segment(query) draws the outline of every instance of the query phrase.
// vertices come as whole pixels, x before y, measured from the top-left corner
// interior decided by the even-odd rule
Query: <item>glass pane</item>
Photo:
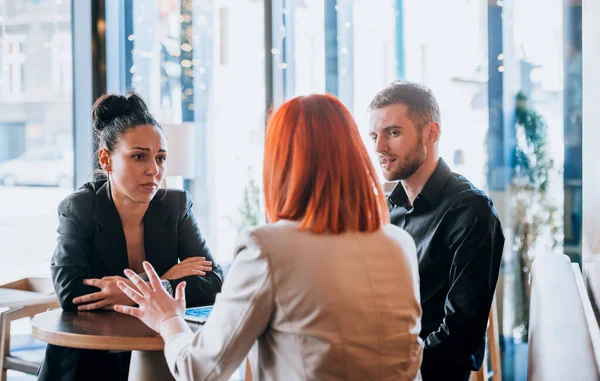
[[[71,35],[71,1],[67,0],[0,0],[0,254],[0,284],[27,276],[49,276],[49,262],[56,243],[57,209],[58,203],[73,190],[73,161]]]
[[[484,159],[487,155],[486,140],[488,127],[487,82],[488,75],[487,62],[488,57],[487,34],[487,3],[482,1],[465,1],[451,2],[436,0],[415,1],[407,0],[404,4],[404,26],[406,53],[406,79],[422,83],[432,89],[441,108],[442,130],[441,140],[439,146],[440,154],[455,171],[465,176],[480,189],[486,188],[486,168]]]
[[[351,27],[353,31],[353,68],[350,80],[354,87],[353,102],[353,114],[374,166],[382,182],[384,181],[379,163],[369,135],[369,113],[367,109],[374,95],[386,86],[399,77],[397,72],[398,50],[396,35],[396,6],[394,0],[354,0],[352,10],[353,21]],[[340,58],[344,56],[343,47],[339,47]],[[347,25],[338,25],[338,34],[341,29]],[[343,74],[340,70],[340,81],[344,80]],[[343,101],[343,94],[340,94]],[[346,106],[350,107],[347,101]]]
[[[195,203],[195,215],[212,251],[219,260],[231,258],[236,236],[241,228],[259,224],[264,214],[260,205],[263,139],[265,126],[264,27],[264,2],[255,0],[230,0],[208,1],[170,0],[151,1],[135,0],[132,7],[133,34],[127,37],[133,44],[132,52],[131,85],[148,103],[151,111],[160,123],[167,128],[169,139],[169,186],[179,186],[190,191]]]
[[[228,17],[222,17],[216,22],[219,32],[215,39],[215,45],[219,47],[223,55],[229,59],[225,62],[216,62],[213,77],[213,94],[209,103],[211,118],[208,127],[210,139],[208,144],[211,154],[207,156],[207,165],[214,178],[210,196],[215,205],[211,212],[213,228],[211,232],[215,240],[215,248],[220,259],[231,259],[233,254],[234,238],[242,228],[258,224],[264,220],[264,212],[260,202],[262,198],[262,164],[265,124],[265,93],[264,4],[262,0],[230,0],[217,2],[215,7]]]
[[[323,0],[305,0],[303,1],[297,1],[294,13],[293,26],[289,26],[293,31],[295,52],[293,54],[294,59],[295,85],[295,95],[304,95],[314,93],[321,93],[325,92],[325,44],[324,21],[324,11]],[[291,13],[293,1],[283,11]]]
[[[323,0],[276,0],[272,2],[273,22],[273,47],[272,51],[274,78],[274,102],[277,107],[286,99],[290,99],[296,96],[325,92],[326,86],[326,73],[325,62],[326,58],[325,43],[325,17]]]

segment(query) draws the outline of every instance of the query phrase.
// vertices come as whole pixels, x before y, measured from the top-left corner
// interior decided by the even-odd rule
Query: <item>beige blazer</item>
[[[235,258],[210,316],[203,328],[195,334],[181,334],[166,342],[165,354],[169,367],[177,380],[227,380],[248,354],[254,381],[271,380],[286,381],[309,380],[412,380],[418,377],[422,353],[422,342],[419,337],[421,313],[419,291],[418,264],[414,242],[407,232],[390,224],[373,233],[349,233],[341,235],[315,234],[298,230],[298,224],[290,221],[280,221],[241,234],[238,240]]]

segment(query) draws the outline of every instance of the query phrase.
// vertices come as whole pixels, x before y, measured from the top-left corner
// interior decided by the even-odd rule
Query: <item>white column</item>
[[[91,109],[93,101],[92,44],[92,4],[91,0],[72,1],[72,7],[73,69],[73,114],[74,144],[75,190],[89,180],[93,170],[93,139],[91,117]]]

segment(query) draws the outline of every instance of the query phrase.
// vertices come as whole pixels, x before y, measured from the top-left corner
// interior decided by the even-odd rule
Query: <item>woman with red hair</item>
[[[137,291],[120,281],[119,285],[140,307],[116,306],[116,310],[139,318],[164,337],[166,361],[177,380],[227,380],[248,353],[255,380],[412,380],[419,377],[422,347],[419,337],[421,316],[419,292],[418,267],[414,242],[406,232],[390,224],[384,195],[353,118],[340,101],[329,95],[313,95],[293,99],[282,106],[271,118],[266,135],[263,179],[267,224],[242,233],[238,240],[235,259],[209,318],[202,329],[194,335],[184,320],[184,285],[178,285],[175,299],[164,291],[151,265],[143,264],[151,282],[147,285],[132,271],[125,272],[138,288]]]

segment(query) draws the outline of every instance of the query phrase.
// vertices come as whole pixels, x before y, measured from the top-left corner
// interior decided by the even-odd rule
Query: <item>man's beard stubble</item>
[[[418,140],[414,147],[405,155],[401,163],[399,162],[401,168],[394,172],[393,177],[394,180],[404,180],[412,176],[420,167],[423,163],[425,159],[425,151],[422,142],[422,134],[418,139]]]

